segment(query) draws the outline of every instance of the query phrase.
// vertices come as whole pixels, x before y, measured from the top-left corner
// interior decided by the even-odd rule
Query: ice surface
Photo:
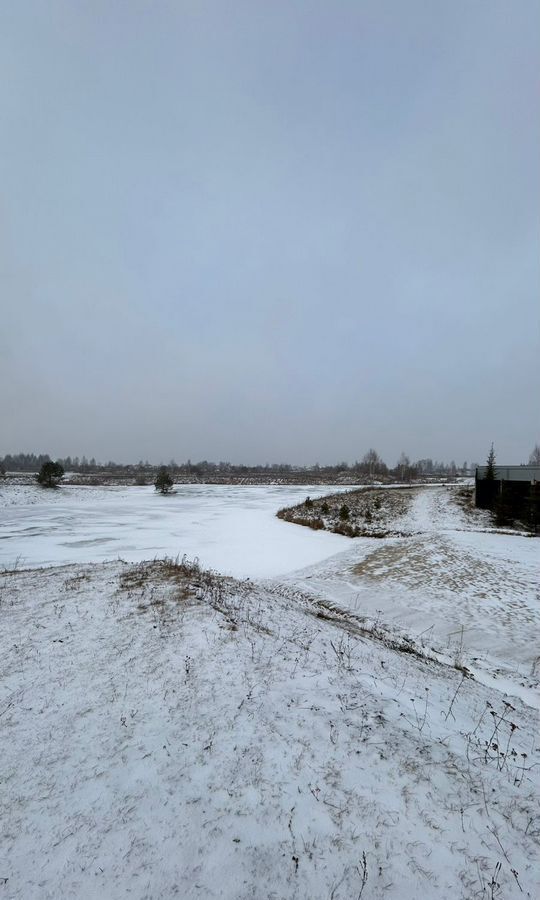
[[[167,556],[198,557],[203,565],[237,577],[269,577],[314,563],[347,547],[347,539],[333,534],[309,531],[276,519],[275,514],[279,508],[300,502],[308,495],[315,496],[328,493],[324,486],[309,487],[198,485],[178,485],[174,494],[162,496],[151,487],[78,487],[64,486],[55,491],[32,486],[0,485],[0,567],[11,567],[17,559],[23,567],[109,560],[119,558],[131,561]]]

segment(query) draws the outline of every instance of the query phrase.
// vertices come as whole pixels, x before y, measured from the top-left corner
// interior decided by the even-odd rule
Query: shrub
[[[276,514],[277,517],[286,521],[291,521],[294,515],[292,510],[288,508],[281,508]]]
[[[50,488],[57,487],[64,474],[63,466],[59,462],[47,461],[41,467],[40,471],[36,476],[38,483],[44,487]]]
[[[309,496],[305,498],[304,505],[304,506],[309,509],[313,508],[313,502]]]
[[[325,500],[322,504],[321,508],[321,512],[324,516],[329,514],[329,506],[328,504]]]
[[[354,537],[358,535],[358,530],[346,522],[335,524],[332,530],[334,533],[349,537]]]

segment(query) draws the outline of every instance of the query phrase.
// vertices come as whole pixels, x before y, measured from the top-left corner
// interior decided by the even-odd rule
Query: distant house
[[[540,529],[540,466],[528,465],[517,465],[511,466],[495,465],[495,481],[486,479],[486,466],[480,466],[476,468],[475,477],[475,502],[477,507],[495,510],[501,520],[511,520],[516,519],[527,525],[534,531],[538,533]]]

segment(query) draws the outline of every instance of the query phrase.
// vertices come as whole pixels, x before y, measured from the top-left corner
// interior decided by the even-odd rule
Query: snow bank
[[[18,900],[175,897],[192,898],[335,900],[382,898],[401,900],[538,896],[538,725],[536,715],[518,700],[510,706],[496,689],[479,685],[455,669],[392,650],[319,601],[299,593],[294,603],[277,588],[215,579],[161,565],[131,566],[115,563],[91,567],[68,567],[0,576],[1,646],[0,875],[5,896]]]

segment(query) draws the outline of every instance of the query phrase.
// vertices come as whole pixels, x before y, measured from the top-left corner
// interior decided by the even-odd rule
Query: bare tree
[[[410,466],[410,460],[408,456],[403,452],[402,452],[398,461],[397,466],[399,470],[401,480],[403,481],[408,473]]]
[[[375,472],[379,471],[381,467],[382,461],[378,453],[372,448],[370,448],[363,458],[362,463],[371,478]]]
[[[536,444],[533,450],[530,455],[529,460],[530,465],[540,466],[540,445]]]

